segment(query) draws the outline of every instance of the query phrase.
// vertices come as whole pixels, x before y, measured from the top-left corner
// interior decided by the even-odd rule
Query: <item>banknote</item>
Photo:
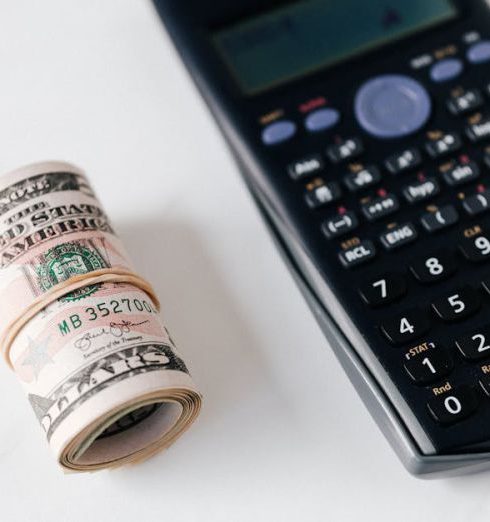
[[[184,362],[162,321],[155,298],[142,284],[113,280],[82,285],[53,298],[53,290],[77,277],[87,278],[101,270],[134,272],[126,252],[82,171],[68,163],[48,162],[29,166],[0,177],[0,335],[25,313],[33,301],[45,298],[45,305],[16,330],[10,344],[2,349],[23,387],[44,435],[61,466],[67,471],[91,471],[139,461],[166,447],[188,427],[200,412],[201,398]]]

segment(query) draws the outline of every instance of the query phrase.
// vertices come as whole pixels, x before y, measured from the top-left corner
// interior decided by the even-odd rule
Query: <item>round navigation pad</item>
[[[370,134],[379,138],[395,138],[405,136],[415,132],[422,127],[430,116],[431,108],[431,100],[425,88],[418,82],[408,76],[400,75],[381,75],[373,78],[365,82],[356,93],[354,104],[355,115],[362,128]]]

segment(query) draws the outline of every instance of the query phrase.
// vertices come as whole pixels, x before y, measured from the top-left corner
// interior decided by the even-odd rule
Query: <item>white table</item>
[[[5,522],[152,521],[272,522],[349,521],[485,521],[490,515],[489,474],[435,481],[418,481],[407,474],[376,427],[339,366],[271,242],[216,127],[188,77],[149,2],[142,0],[5,0],[0,3],[0,170],[4,171],[34,161],[53,158],[66,159],[85,168],[141,272],[154,283],[163,301],[165,318],[205,397],[203,413],[195,426],[168,451],[137,467],[90,475],[64,476],[57,468],[24,394],[9,370],[0,367],[0,519]]]

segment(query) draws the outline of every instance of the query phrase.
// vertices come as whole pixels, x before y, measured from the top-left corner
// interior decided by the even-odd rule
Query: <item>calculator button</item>
[[[355,172],[351,172],[346,174],[344,178],[344,182],[349,190],[354,192],[362,189],[367,188],[378,183],[381,179],[381,175],[379,170],[376,166],[372,165]]]
[[[367,262],[375,256],[376,252],[374,245],[371,241],[367,240],[363,240],[358,244],[348,249],[340,251],[338,255],[344,267],[349,268]]]
[[[483,103],[483,97],[480,91],[476,89],[469,89],[451,97],[447,103],[449,111],[453,114],[456,115],[464,114],[471,111],[475,110],[480,107]]]
[[[484,393],[488,396],[490,396],[490,375],[484,371],[482,366],[483,375],[481,375],[479,380],[481,388],[483,389]],[[486,368],[484,370],[488,371]]]
[[[440,208],[434,212],[428,212],[424,214],[421,219],[421,223],[428,232],[433,233],[450,226],[454,224],[458,221],[459,217],[457,212],[453,206],[447,205]]]
[[[408,76],[400,75],[382,75],[370,79],[361,86],[355,95],[354,110],[358,122],[365,131],[378,138],[393,138],[405,136],[414,133],[424,125],[429,117],[431,110],[431,100],[425,88],[418,82]]]
[[[482,262],[486,261],[490,259],[490,239],[485,235],[481,234],[470,238],[466,238],[461,242],[460,247],[464,255],[469,261],[476,262]]]
[[[319,154],[312,154],[292,163],[288,167],[288,171],[291,177],[295,180],[300,180],[308,177],[314,174],[316,174],[324,168],[324,162],[322,158]]]
[[[329,108],[322,108],[309,113],[304,122],[305,128],[310,132],[317,132],[329,129],[336,125],[340,118],[340,114],[337,110]]]
[[[429,178],[423,181],[418,181],[411,184],[407,185],[403,188],[403,193],[407,201],[411,203],[415,203],[429,199],[439,193],[440,189],[438,181],[434,178]]]
[[[330,239],[343,235],[355,229],[358,225],[358,220],[354,212],[349,211],[341,215],[328,219],[323,222],[322,229],[325,235]]]
[[[427,141],[425,146],[428,154],[433,158],[437,158],[454,152],[461,148],[462,144],[461,139],[458,134],[454,133],[447,133],[435,139]]]
[[[466,56],[467,60],[473,64],[477,64],[485,62],[490,61],[490,41],[481,41],[472,45],[468,50]]]
[[[422,159],[420,153],[416,148],[410,148],[386,158],[385,165],[388,171],[393,174],[398,174],[405,171],[412,169],[416,167],[420,164]]]
[[[471,160],[466,163],[457,163],[443,172],[443,176],[445,180],[448,185],[455,186],[467,183],[474,180],[478,178],[480,174],[480,170],[477,164]]]
[[[399,207],[399,203],[397,197],[391,194],[387,194],[387,195],[375,198],[370,201],[365,203],[361,205],[361,209],[363,213],[369,221],[373,221],[379,219],[383,217],[391,214],[397,211]]]
[[[437,62],[431,67],[429,74],[432,81],[438,83],[445,82],[455,78],[460,75],[463,70],[463,62],[456,58],[448,58]]]
[[[427,403],[428,408],[431,414],[436,421],[442,424],[447,425],[463,420],[472,414],[478,408],[478,399],[471,387],[465,385],[452,389],[447,392],[433,398]]]
[[[261,137],[262,141],[265,145],[274,145],[288,140],[293,137],[296,132],[296,124],[289,120],[281,120],[270,124],[263,129]]]
[[[478,142],[486,140],[490,137],[490,117],[482,117],[477,123],[473,123],[466,126],[465,132],[469,139],[473,142]]]
[[[418,281],[425,284],[435,283],[448,277],[457,270],[457,265],[455,257],[452,253],[445,249],[441,249],[432,253],[416,259],[410,264],[410,270]]]
[[[340,198],[341,192],[339,185],[335,182],[324,182],[318,178],[307,184],[305,195],[305,199],[308,205],[312,210],[328,204]]]
[[[334,163],[338,163],[342,161],[348,160],[355,157],[359,155],[363,152],[363,146],[361,140],[358,138],[350,138],[340,142],[330,145],[327,149],[327,154],[330,160]]]
[[[391,343],[397,345],[409,342],[421,336],[429,330],[430,326],[430,322],[427,313],[418,308],[413,308],[406,311],[399,315],[388,320],[381,324],[381,329],[383,333]]]
[[[380,235],[380,240],[383,245],[387,250],[391,250],[402,246],[412,242],[417,238],[417,232],[414,226],[410,223],[406,223],[401,225],[398,225],[388,230]]]
[[[360,287],[359,292],[365,303],[372,307],[377,307],[391,302],[405,295],[407,288],[406,281],[401,275],[394,273],[387,273],[367,282]]]
[[[490,209],[490,190],[487,189],[481,192],[468,197],[463,201],[463,206],[467,213],[473,216],[486,212]]]
[[[415,356],[407,360],[404,364],[405,369],[409,375],[416,384],[423,385],[433,382],[444,377],[450,373],[454,365],[453,361],[449,354],[445,349],[438,347],[431,347],[430,349]]]
[[[437,315],[444,321],[449,322],[462,319],[475,313],[480,309],[481,301],[479,294],[472,288],[467,285],[456,289],[449,294],[436,300],[432,304],[432,306]]]
[[[486,326],[474,331],[470,334],[464,336],[456,340],[455,344],[459,350],[466,359],[474,361],[489,357],[490,357],[490,326]]]

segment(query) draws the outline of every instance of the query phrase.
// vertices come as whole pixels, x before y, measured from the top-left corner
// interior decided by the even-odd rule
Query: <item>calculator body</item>
[[[490,5],[482,0],[458,1],[430,0],[379,2],[309,0],[305,2],[239,0],[228,2],[154,0],[157,9],[191,75],[217,121],[281,253],[350,380],[407,469],[415,475],[429,477],[481,470],[490,466]]]

